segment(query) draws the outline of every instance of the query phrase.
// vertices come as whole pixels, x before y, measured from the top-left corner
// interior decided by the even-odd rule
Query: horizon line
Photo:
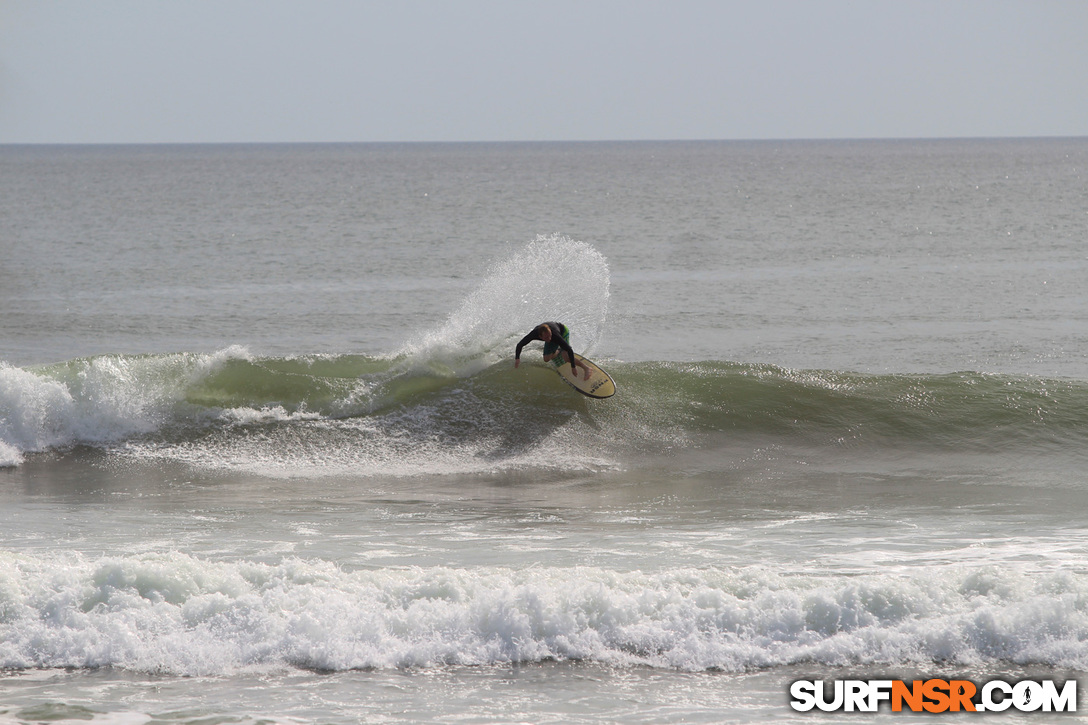
[[[55,146],[87,147],[96,146],[284,146],[386,145],[535,145],[568,144],[707,143],[786,143],[841,142],[956,141],[1071,140],[1088,138],[1088,134],[1057,135],[929,136],[790,137],[706,138],[586,139],[457,140],[403,140],[365,141],[361,140],[311,141],[292,140],[286,141],[36,141],[0,141],[0,147]]]

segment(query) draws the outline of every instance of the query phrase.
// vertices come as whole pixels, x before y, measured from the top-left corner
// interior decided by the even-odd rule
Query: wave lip
[[[830,666],[955,664],[976,667],[1006,662],[1084,669],[1088,666],[1088,618],[1078,605],[1088,593],[1079,579],[1062,573],[1032,574],[981,569],[851,577],[786,575],[762,568],[623,573],[589,567],[513,570],[504,568],[344,571],[329,562],[286,559],[277,564],[205,561],[177,553],[96,559],[3,556],[0,565],[0,668],[119,667],[136,671],[186,675],[219,675],[250,669],[301,668],[331,670],[497,664],[569,660],[697,671],[736,671],[808,663]]]
[[[105,355],[24,369],[0,362],[0,465],[12,466],[22,463],[25,454],[80,445],[106,445],[153,433],[203,412],[183,405],[185,393],[189,386],[230,360],[249,357],[243,348],[234,347],[212,354],[181,353],[170,355]]]
[[[77,361],[55,368],[45,375],[0,364],[0,453],[0,464],[9,466],[21,463],[25,453],[84,443],[103,443],[154,430],[159,422],[154,400],[140,399],[139,384],[134,385],[130,369],[135,364],[132,359],[104,357],[86,361]]]

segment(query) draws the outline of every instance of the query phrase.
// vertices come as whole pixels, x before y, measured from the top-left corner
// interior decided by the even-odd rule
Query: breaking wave
[[[757,567],[734,570],[679,570],[662,573],[618,572],[594,568],[424,568],[345,571],[333,563],[289,558],[276,563],[206,561],[181,553],[91,559],[80,555],[28,556],[0,553],[0,668],[107,667],[176,675],[221,675],[248,669],[301,668],[331,670],[578,660],[616,665],[731,671],[808,663],[832,666],[937,663],[976,666],[1004,662],[1088,669],[1088,619],[1083,578],[1060,572],[1032,576],[989,568],[897,575],[787,575]]]
[[[631,451],[712,445],[715,434],[773,443],[992,451],[1084,451],[1088,445],[1088,384],[1081,381],[972,373],[936,375],[873,375],[828,371],[796,371],[769,366],[710,361],[686,363],[602,361],[618,382],[620,394],[608,401],[587,401],[563,384],[548,366],[528,364],[515,371],[509,358],[464,375],[440,366],[406,365],[404,358],[374,358],[360,355],[257,358],[238,347],[210,355],[102,356],[33,369],[0,366],[0,452],[6,465],[16,465],[30,452],[85,445],[171,456],[207,465],[234,465],[247,458],[288,472],[294,463],[307,475],[349,468],[360,475],[479,470],[517,464],[540,448],[561,450],[575,466],[623,459]]]

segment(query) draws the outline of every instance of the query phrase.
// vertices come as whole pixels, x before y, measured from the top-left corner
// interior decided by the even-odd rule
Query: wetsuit
[[[561,349],[569,355],[572,363],[574,359],[574,352],[569,343],[569,329],[561,323],[554,322],[543,323],[551,329],[552,339],[544,345],[544,355],[549,355]],[[519,359],[523,347],[533,341],[542,340],[535,326],[516,346],[515,359]],[[561,356],[558,361],[561,365],[565,361]]]

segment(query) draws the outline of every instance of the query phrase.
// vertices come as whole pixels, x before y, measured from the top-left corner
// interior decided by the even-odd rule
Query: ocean
[[[794,681],[927,680],[1088,682],[1088,138],[968,140],[0,147],[0,723],[698,723],[915,721],[884,703],[877,712],[803,712],[792,706]],[[608,400],[589,400],[565,385],[530,344],[514,369],[514,345],[538,322],[566,322],[573,347],[612,373],[619,392]],[[1021,709],[949,719],[1066,723],[1085,717],[1084,692],[1075,715]]]

